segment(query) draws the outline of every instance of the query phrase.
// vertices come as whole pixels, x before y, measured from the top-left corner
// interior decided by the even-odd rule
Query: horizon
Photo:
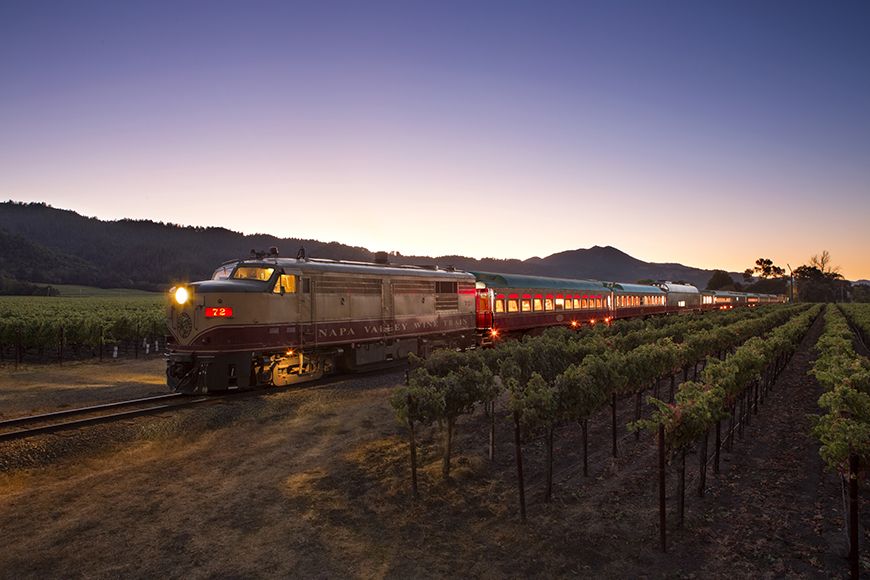
[[[718,268],[704,268],[679,262],[667,262],[642,260],[615,246],[606,246],[594,245],[589,247],[564,249],[542,256],[533,256],[526,258],[499,258],[488,256],[480,258],[458,254],[421,255],[417,254],[406,254],[399,252],[386,252],[390,255],[399,256],[403,258],[424,258],[436,260],[454,257],[482,261],[492,260],[497,261],[515,261],[524,262],[535,259],[544,260],[556,254],[593,250],[597,248],[604,250],[609,248],[625,255],[632,259],[636,259],[648,264],[664,266],[674,265],[690,269],[696,269],[704,271],[711,271],[721,270],[731,275],[742,275],[743,271],[733,270],[729,271]],[[24,202],[16,200],[10,200],[1,203],[8,203],[25,205],[29,203],[43,205],[50,209],[72,212],[86,219],[97,219],[105,223],[124,221],[142,221],[170,227],[189,228],[222,229],[243,236],[264,236],[273,237],[282,241],[288,241],[295,238],[284,238],[265,232],[260,232],[248,234],[219,226],[205,226],[156,221],[148,219],[139,220],[130,218],[120,218],[116,220],[103,220],[95,216],[88,216],[81,214],[70,208],[57,208],[46,202]],[[348,246],[339,241],[333,240],[326,241],[312,238],[307,240],[325,244],[335,243]],[[853,283],[866,282],[870,283],[870,280],[861,278],[853,279],[844,278]],[[357,246],[374,254],[383,251],[366,247]],[[754,281],[761,280],[761,276],[753,276]],[[754,267],[754,263],[749,268]]]
[[[180,2],[121,5],[97,2],[78,7],[55,1],[0,5],[0,75],[0,196],[43,203],[107,221],[127,219],[223,228],[242,233],[323,240],[406,255],[528,260],[574,249],[611,246],[641,261],[741,272],[763,257],[796,268],[827,249],[846,280],[870,279],[870,163],[870,35],[870,5],[834,5],[779,1],[702,4],[682,2],[660,6],[634,1],[620,5],[483,3],[284,5]]]

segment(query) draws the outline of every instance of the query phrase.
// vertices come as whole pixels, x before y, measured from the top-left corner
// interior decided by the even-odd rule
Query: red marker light
[[[233,311],[231,307],[206,307],[205,310],[205,316],[209,318],[214,317],[233,317]]]

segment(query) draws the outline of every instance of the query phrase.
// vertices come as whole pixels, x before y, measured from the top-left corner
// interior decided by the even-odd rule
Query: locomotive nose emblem
[[[192,322],[190,316],[186,313],[182,313],[178,320],[177,329],[179,333],[182,338],[186,338],[190,335],[192,328]]]

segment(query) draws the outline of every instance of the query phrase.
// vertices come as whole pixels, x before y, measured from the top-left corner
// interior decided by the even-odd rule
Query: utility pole
[[[792,270],[789,264],[787,262],[787,266],[789,269],[791,278],[790,291],[790,303],[794,303],[794,275]]]

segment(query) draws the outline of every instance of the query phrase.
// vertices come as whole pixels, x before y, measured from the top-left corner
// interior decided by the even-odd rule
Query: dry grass
[[[51,364],[37,365],[33,364],[21,365],[17,369],[11,364],[0,365],[0,419],[55,411],[70,407],[92,405],[168,393],[165,382],[165,360],[160,357],[147,359],[118,361],[108,360],[102,363],[95,361],[76,361],[66,362],[62,365]]]
[[[436,428],[420,429],[420,496],[411,496],[406,437],[387,402],[389,387],[355,388],[339,384],[315,390],[292,392],[137,421],[129,426],[142,434],[132,443],[108,446],[99,453],[72,457],[46,468],[0,475],[0,578],[277,578],[332,579],[483,578],[728,578],[767,575],[766,559],[734,548],[741,541],[725,528],[711,532],[707,518],[719,513],[718,525],[725,526],[734,506],[690,501],[689,519],[682,531],[671,525],[669,555],[659,553],[654,460],[648,436],[636,444],[632,435],[622,439],[619,460],[608,459],[606,411],[593,427],[601,438],[589,479],[570,469],[558,479],[553,503],[541,503],[541,486],[529,488],[529,521],[519,522],[510,422],[500,422],[496,461],[486,459],[486,419],[480,414],[460,420],[451,480],[441,480],[441,435]],[[86,391],[94,385],[140,385],[148,389],[163,375],[132,364],[128,376],[120,368],[65,366],[42,385],[33,377],[3,395],[14,399],[34,388],[46,393],[67,388],[60,377],[66,373]],[[524,453],[529,483],[541,480],[539,443],[530,443]],[[558,443],[566,466],[576,460],[576,433],[563,432]]]

